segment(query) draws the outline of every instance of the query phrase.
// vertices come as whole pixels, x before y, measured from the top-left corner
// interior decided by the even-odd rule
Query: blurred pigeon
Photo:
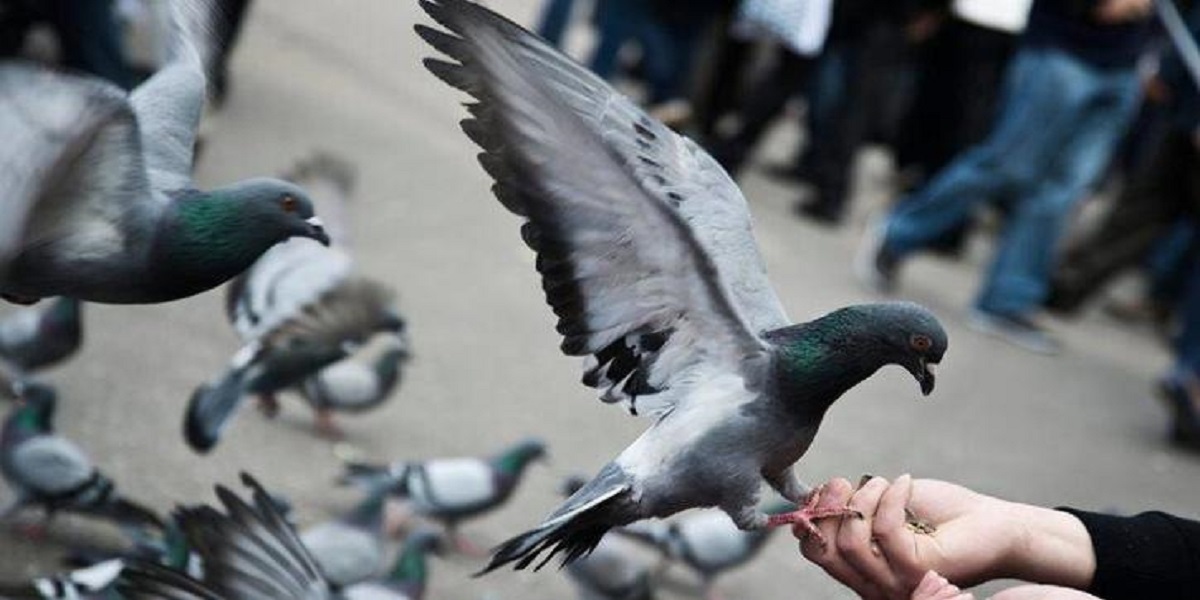
[[[319,432],[336,437],[338,432],[331,419],[331,410],[356,405],[364,410],[386,399],[391,367],[398,367],[406,348],[403,319],[397,313],[390,290],[376,281],[354,274],[351,256],[339,246],[327,247],[306,239],[292,239],[271,249],[228,288],[226,308],[228,318],[244,344],[219,381],[202,386],[193,395],[185,427],[188,442],[196,451],[209,451],[217,442],[222,428],[246,394],[257,394],[262,411],[270,417],[278,413],[276,393],[292,388],[308,389],[306,396],[317,409]],[[348,189],[348,175],[330,165],[341,164],[329,158],[305,164],[292,173],[326,193],[315,197],[322,210],[340,216]],[[354,362],[325,379],[334,383],[322,388],[319,380],[305,385],[323,369],[353,355],[378,333],[389,333],[394,340],[379,347],[383,355],[366,354],[367,369]],[[337,216],[331,235],[342,241],[346,236]],[[388,343],[405,350],[394,352],[385,350]]]
[[[328,242],[303,189],[275,179],[251,179],[209,191],[196,190],[191,179],[194,140],[204,101],[206,81],[195,43],[202,40],[215,11],[209,0],[180,0],[172,3],[177,42],[170,63],[128,95],[112,84],[94,78],[57,73],[14,62],[0,63],[0,131],[6,144],[0,155],[0,176],[6,183],[1,203],[6,217],[0,221],[0,295],[13,302],[30,303],[46,296],[66,295],[88,301],[114,303],[149,303],[170,301],[211,289],[243,271],[271,246],[294,235]]]
[[[40,506],[45,510],[47,522],[58,511],[68,511],[111,519],[124,529],[161,528],[163,523],[153,511],[126,499],[117,493],[113,481],[98,471],[81,449],[68,439],[54,434],[52,422],[56,405],[56,393],[51,387],[36,382],[21,384],[19,404],[11,410],[0,433],[0,473],[15,494],[14,500],[2,513],[6,519],[25,507]]]
[[[705,151],[654,120],[601,79],[517,25],[482,6],[463,0],[422,0],[422,8],[449,32],[418,25],[417,34],[455,62],[429,58],[424,64],[442,80],[474,97],[462,129],[482,148],[481,165],[497,181],[493,189],[504,206],[525,220],[521,234],[536,253],[547,301],[556,313],[566,355],[587,356],[583,383],[599,390],[604,401],[625,403],[631,412],[655,416],[648,430],[538,527],[501,545],[484,572],[512,563],[524,569],[549,549],[547,560],[562,551],[566,563],[592,550],[609,528],[694,507],[719,506],[744,530],[794,522],[819,537],[812,520],[851,512],[816,510],[817,497],[791,469],[808,448],[826,411],[837,398],[885,365],[898,364],[909,370],[927,395],[934,389],[932,366],[946,352],[946,333],[930,312],[910,303],[846,307],[809,323],[792,326],[771,286],[753,236],[748,207],[736,185]],[[760,484],[764,479],[801,510],[771,519],[756,508]]]
[[[17,378],[21,378],[62,361],[76,352],[82,341],[81,303],[73,298],[59,297],[43,306],[18,310],[0,321],[0,360],[8,363]]]
[[[38,578],[29,583],[15,584],[0,583],[0,598],[15,600],[102,600],[115,598],[115,584],[123,568],[123,561],[114,559],[106,561],[84,568],[52,576]]]
[[[303,530],[300,535],[301,540],[311,553],[331,584],[341,587],[365,581],[375,576],[383,566],[386,551],[385,544],[386,531],[384,525],[388,489],[383,486],[376,486],[350,511],[336,520],[319,524]]]
[[[725,514],[717,510],[703,510],[677,516],[668,523],[661,535],[654,536],[653,542],[664,555],[687,566],[701,578],[705,599],[716,600],[721,597],[714,588],[715,579],[725,572],[740,566],[754,558],[765,545],[774,529],[765,529],[746,531],[738,529]],[[781,514],[795,510],[796,506],[790,503],[776,503],[765,508],[764,512],[771,515]]]
[[[199,555],[205,572],[202,581],[182,571],[148,561],[129,561],[118,583],[118,591],[128,600],[152,599],[169,600],[235,600],[255,598],[270,598],[276,600],[331,600],[337,597],[310,553],[304,546],[272,497],[250,476],[243,474],[241,479],[251,490],[251,503],[247,502],[223,486],[217,486],[216,491],[224,512],[208,506],[185,507],[174,511],[190,544]]]
[[[418,530],[408,536],[401,551],[386,575],[378,580],[356,584],[342,590],[341,597],[346,600],[420,600],[424,597],[428,576],[427,555],[432,552],[438,554],[441,550],[441,537],[435,532]]]
[[[333,412],[363,412],[375,408],[388,398],[400,381],[402,366],[410,357],[407,338],[402,330],[377,333],[348,357],[325,368],[302,383],[301,394],[316,413],[317,430],[328,437],[340,437],[341,433],[332,419]]]
[[[506,502],[520,481],[526,467],[534,460],[545,457],[545,445],[539,440],[525,440],[487,458],[445,458],[416,462],[398,461],[389,466],[384,466],[349,462],[343,481],[371,485],[389,484],[394,494],[407,500],[418,515],[441,522],[457,549],[468,554],[477,554],[474,546],[458,535],[457,528],[462,521],[490,512]]]

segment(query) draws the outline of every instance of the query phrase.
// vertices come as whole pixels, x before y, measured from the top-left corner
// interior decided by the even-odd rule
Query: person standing
[[[1047,293],[1055,248],[1071,208],[1102,171],[1137,107],[1140,89],[1135,67],[1148,42],[1153,0],[1035,0],[1019,51],[1009,69],[999,118],[987,139],[959,156],[918,192],[895,206],[881,223],[869,229],[855,270],[866,285],[884,293],[894,289],[901,262],[970,219],[973,208],[987,201],[1008,203],[1011,216],[968,322],[973,328],[1035,352],[1053,355],[1061,345],[1033,319]]]

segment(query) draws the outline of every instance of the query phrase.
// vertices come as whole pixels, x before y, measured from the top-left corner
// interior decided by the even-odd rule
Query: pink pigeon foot
[[[846,517],[863,518],[862,514],[847,507],[825,508],[817,508],[823,488],[818,486],[809,496],[804,506],[794,512],[771,515],[768,520],[768,527],[775,527],[785,525],[792,525],[794,534],[798,537],[812,536],[824,547],[828,543],[815,525],[815,521],[822,519],[837,517],[842,518]]]

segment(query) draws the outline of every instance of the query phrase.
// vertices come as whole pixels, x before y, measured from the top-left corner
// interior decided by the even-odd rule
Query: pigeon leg
[[[261,414],[270,419],[277,417],[280,411],[280,406],[278,401],[273,393],[263,393],[258,395],[258,407]]]
[[[333,411],[328,408],[318,408],[316,410],[314,426],[318,436],[332,440],[340,440],[346,437],[344,433],[334,420]]]
[[[836,517],[840,518],[849,516],[862,519],[862,514],[847,507],[827,508],[818,508],[819,499],[824,486],[820,486],[814,490],[800,509],[793,512],[773,515],[768,518],[768,526],[773,527],[792,524],[794,532],[800,535],[813,535],[823,547],[828,542],[813,523],[817,520]]]
[[[489,556],[489,552],[485,549],[475,544],[464,537],[457,531],[457,527],[451,525],[447,525],[446,530],[446,535],[450,540],[455,551],[463,555],[473,558],[484,558]]]
[[[764,474],[764,478],[773,489],[790,502],[797,505],[804,505],[815,490],[806,484],[798,477],[793,468],[788,467],[779,473],[773,474]]]

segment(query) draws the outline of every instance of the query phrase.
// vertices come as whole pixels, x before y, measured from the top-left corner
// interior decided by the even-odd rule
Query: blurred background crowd
[[[1199,3],[1182,0],[763,0],[530,0],[528,26],[640,101],[652,115],[701,143],[736,178],[765,175],[791,193],[791,216],[824,228],[858,229],[860,215],[867,221],[853,269],[870,291],[905,297],[930,277],[901,286],[904,260],[922,251],[980,270],[980,284],[966,321],[970,327],[1041,355],[1070,353],[1062,332],[1069,319],[1095,307],[1130,331],[1151,331],[1172,353],[1172,365],[1147,385],[1168,402],[1168,441],[1185,450],[1200,450],[1200,116]],[[23,54],[96,75],[130,90],[165,61],[167,11],[154,0],[0,0],[0,54]],[[249,0],[223,0],[226,18],[209,64],[214,109],[239,93],[230,68],[244,20],[256,11]],[[864,167],[883,172],[886,203],[864,201]],[[784,154],[762,151],[781,130],[800,132],[783,138],[793,146]],[[980,245],[989,248],[990,259],[971,261]],[[526,430],[542,423],[535,417],[520,421]],[[883,170],[862,156],[885,157]],[[443,439],[413,431],[414,440]]]

